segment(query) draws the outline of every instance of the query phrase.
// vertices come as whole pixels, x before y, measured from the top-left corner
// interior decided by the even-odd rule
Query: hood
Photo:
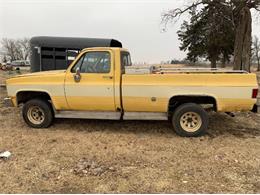
[[[53,75],[57,74],[64,73],[67,71],[65,70],[54,70],[50,71],[44,71],[32,73],[23,74],[21,75],[17,75],[11,78],[29,77],[34,76],[42,76]]]
[[[45,71],[33,73],[18,75],[6,80],[6,84],[9,85],[14,85],[29,84],[33,84],[31,83],[38,84],[46,84],[50,83],[57,82],[63,83],[66,72],[65,70],[56,70],[52,71]]]

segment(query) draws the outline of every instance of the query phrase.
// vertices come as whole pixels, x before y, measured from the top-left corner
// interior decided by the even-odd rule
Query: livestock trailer
[[[30,43],[31,53],[30,51],[30,56],[31,72],[45,71],[50,70],[59,70],[66,69],[75,58],[82,49],[92,47],[118,47],[122,48],[122,43],[114,39],[108,39],[88,38],[66,37],[59,37],[41,36],[31,38]]]

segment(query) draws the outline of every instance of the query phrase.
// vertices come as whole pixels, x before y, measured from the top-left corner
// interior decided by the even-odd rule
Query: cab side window
[[[110,71],[111,66],[110,53],[108,52],[103,51],[100,51],[96,52],[88,52],[80,58],[73,68],[72,71],[72,72],[76,72],[76,70],[79,66],[81,74],[82,73],[109,73]]]

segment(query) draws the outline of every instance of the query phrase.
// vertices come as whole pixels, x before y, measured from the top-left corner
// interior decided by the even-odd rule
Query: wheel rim
[[[28,109],[27,116],[30,122],[37,125],[42,123],[44,121],[45,117],[45,115],[43,109],[38,106],[33,106]]]
[[[194,132],[200,129],[200,128],[202,124],[202,120],[200,115],[194,112],[187,112],[183,114],[180,119],[180,124],[182,128],[183,129],[188,132]]]

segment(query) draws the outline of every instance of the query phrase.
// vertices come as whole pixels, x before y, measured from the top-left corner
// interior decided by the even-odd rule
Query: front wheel
[[[199,136],[205,133],[208,127],[208,123],[209,121],[207,112],[199,105],[194,103],[185,103],[176,108],[176,109],[173,114],[172,119],[172,124],[177,134],[184,137],[192,137]]]
[[[34,128],[46,128],[50,126],[53,120],[53,115],[52,108],[50,104],[47,100],[37,99],[33,99],[26,102],[23,107],[22,114],[25,121],[28,125]]]

